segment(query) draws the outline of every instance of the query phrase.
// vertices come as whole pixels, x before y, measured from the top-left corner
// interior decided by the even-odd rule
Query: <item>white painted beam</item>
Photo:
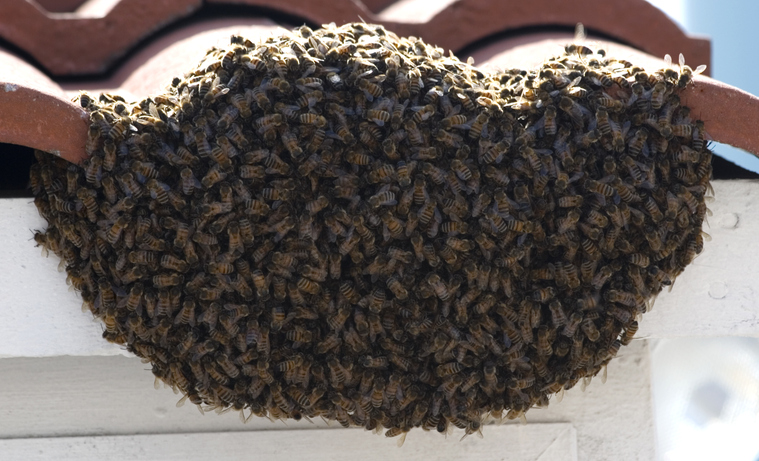
[[[109,460],[216,461],[251,459],[261,460],[364,461],[384,461],[389,459],[457,461],[468,459],[482,461],[577,461],[576,435],[571,423],[486,427],[483,440],[472,436],[461,441],[456,437],[444,438],[436,433],[416,432],[409,434],[402,447],[396,447],[396,440],[354,429],[337,431],[321,429],[268,432],[242,432],[78,437],[0,440],[0,452],[5,460],[25,460],[94,461]]]
[[[31,199],[0,199],[0,292],[0,357],[38,357],[68,355],[109,355],[128,354],[125,350],[107,342],[101,336],[104,329],[99,322],[94,321],[92,314],[81,310],[82,301],[80,296],[67,286],[65,272],[58,272],[60,259],[52,254],[46,258],[41,256],[41,248],[35,246],[33,235],[34,229],[44,229],[47,224],[40,216]]]
[[[759,337],[759,285],[756,278],[759,273],[759,243],[753,243],[759,233],[759,183],[750,181],[715,181],[716,199],[710,206],[714,214],[709,218],[712,241],[706,243],[704,252],[677,280],[671,293],[666,291],[659,296],[654,311],[644,316],[639,333],[639,337],[714,336],[734,335]],[[100,338],[104,327],[93,321],[90,312],[81,313],[81,298],[66,285],[64,273],[57,272],[59,260],[54,256],[43,258],[32,240],[32,229],[44,228],[45,224],[29,199],[0,199],[0,271],[3,275],[0,281],[0,357],[38,357],[68,355],[112,355],[127,354],[122,348],[107,343]]]
[[[759,182],[744,180],[714,181],[715,199],[707,205],[713,214],[703,228],[711,237],[712,241],[706,241],[704,250],[674,283],[671,292],[665,289],[659,296],[652,311],[644,315],[638,334],[638,338],[665,338],[695,336],[759,336]]]
[[[219,433],[257,431],[274,441],[279,431],[294,433],[285,445],[298,444],[302,434],[322,434],[327,425],[319,418],[313,422],[271,422],[267,419],[255,417],[243,425],[235,412],[202,415],[189,403],[178,409],[175,404],[179,398],[168,389],[153,390],[153,378],[148,367],[135,358],[117,357],[49,357],[45,358],[17,358],[0,360],[0,401],[8,404],[0,406],[0,459],[27,459],[6,456],[22,442],[5,443],[4,439],[30,438],[28,443],[56,437],[73,449],[84,443],[70,437],[197,433]],[[649,461],[653,459],[655,442],[651,392],[649,348],[646,341],[636,341],[621,350],[619,356],[609,364],[608,380],[604,385],[596,378],[583,393],[579,386],[568,391],[560,403],[554,397],[547,409],[531,409],[527,414],[527,426],[512,422],[501,426],[489,425],[483,428],[484,440],[470,436],[463,442],[481,444],[506,459],[570,459],[587,460],[610,459]],[[370,458],[374,450],[386,459],[414,458],[414,447],[430,438],[441,449],[427,449],[427,459],[441,459],[452,440],[457,445],[462,433],[458,430],[447,437],[416,431],[410,433],[403,449],[398,451],[393,441],[357,430],[346,430],[333,423],[331,428],[336,438],[329,437],[314,445],[314,450],[325,450],[331,446],[350,447],[365,446],[365,450],[351,450],[353,459]],[[532,428],[539,432],[555,423],[569,423],[576,434],[577,458],[557,458],[547,455],[556,450],[563,455],[564,448],[551,447],[542,457],[509,458],[504,450],[511,446],[520,446],[514,440],[546,440],[529,438],[530,431],[517,428]],[[455,452],[463,459],[480,459],[480,451]],[[148,439],[118,439],[138,441],[152,447]],[[122,459],[142,459],[129,452]],[[259,442],[250,441],[244,445],[253,448]],[[558,446],[563,447],[567,440],[557,439]],[[174,459],[156,455],[150,459]],[[100,439],[106,446],[115,442]],[[322,459],[307,456],[293,459]],[[99,459],[119,459],[102,455]],[[230,453],[238,453],[233,446]],[[219,456],[227,454],[221,449]]]

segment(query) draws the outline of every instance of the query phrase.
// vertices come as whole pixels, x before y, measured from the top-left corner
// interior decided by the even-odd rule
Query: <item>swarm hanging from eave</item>
[[[304,27],[257,44],[237,36],[226,49],[212,49],[198,68],[173,82],[164,95],[133,103],[111,94],[78,99],[91,115],[88,150],[92,155],[83,169],[41,153],[31,175],[35,202],[50,227],[35,240],[65,259],[69,281],[80,291],[87,307],[105,323],[104,337],[152,363],[154,374],[204,408],[247,410],[259,416],[296,419],[319,416],[396,435],[415,427],[444,431],[452,425],[474,433],[487,415],[518,417],[535,405],[547,405],[549,396],[597,374],[633,336],[648,302],[676,277],[703,247],[701,232],[711,167],[702,121],[692,121],[677,97],[694,72],[684,64],[652,74],[584,46],[573,45],[535,71],[513,70],[489,75],[415,38],[399,38],[378,25],[350,24],[314,30]]]

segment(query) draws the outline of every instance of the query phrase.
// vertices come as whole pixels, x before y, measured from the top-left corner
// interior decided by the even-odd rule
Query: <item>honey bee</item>
[[[382,149],[384,153],[389,159],[394,160],[398,160],[399,156],[397,152],[397,145],[392,139],[388,138],[382,142]]]
[[[357,164],[355,165],[365,166],[369,165],[372,161],[372,157],[364,153],[358,152],[351,152],[346,156],[346,160],[350,163]]]
[[[357,85],[366,95],[368,100],[371,101],[375,98],[381,97],[383,93],[382,87],[373,83],[366,79],[361,79],[357,81]]]
[[[285,372],[293,370],[301,366],[303,362],[303,357],[299,355],[292,359],[281,362],[277,365],[277,370],[280,372]]]
[[[368,297],[368,307],[371,312],[376,314],[380,312],[384,305],[386,299],[386,295],[384,290],[380,288],[375,288],[372,292]]]
[[[450,148],[458,148],[463,140],[463,138],[459,135],[442,129],[435,132],[435,139]]]
[[[451,167],[457,176],[462,180],[467,181],[472,178],[472,172],[464,163],[457,159],[451,160]]]
[[[397,299],[404,300],[408,298],[408,290],[405,289],[401,283],[396,277],[389,277],[386,282],[387,286]]]
[[[568,114],[575,124],[581,124],[584,117],[586,113],[589,113],[588,109],[586,109],[582,106],[577,103],[572,99],[566,96],[562,97],[559,103],[559,108]]]
[[[583,332],[586,336],[591,342],[596,342],[600,337],[600,333],[596,327],[596,326],[592,319],[587,318],[582,321],[580,325]]]
[[[154,286],[158,288],[162,288],[171,286],[175,286],[181,284],[184,279],[182,275],[174,273],[168,274],[161,274],[153,276],[152,281]]]
[[[304,276],[314,281],[321,282],[325,282],[328,275],[328,271],[326,265],[318,268],[305,264],[299,268],[299,272]]]
[[[374,195],[369,198],[368,202],[373,208],[377,208],[381,206],[392,206],[398,203],[396,199],[395,193],[391,191],[385,191]]]
[[[665,83],[661,82],[657,82],[654,86],[651,93],[650,99],[650,103],[651,109],[655,110],[659,110],[663,104],[666,96],[666,91],[667,89]]]
[[[264,357],[268,357],[271,351],[270,352],[271,345],[269,336],[270,328],[266,325],[262,325],[257,329],[258,331],[256,349],[258,353],[263,355]]]
[[[331,356],[327,361],[327,365],[330,373],[330,381],[334,387],[338,387],[348,379],[348,375],[347,370],[343,367],[335,356]]]
[[[185,299],[185,300],[180,311],[177,315],[174,320],[174,325],[184,324],[195,325],[195,310],[196,306],[194,301],[191,299]]]
[[[559,218],[558,223],[557,231],[560,233],[564,233],[576,228],[576,225],[581,217],[579,212],[575,209],[571,209],[565,217]]]
[[[109,140],[117,142],[122,140],[125,136],[127,131],[131,125],[132,122],[129,116],[122,116],[117,122],[112,125],[107,134],[107,137]]]
[[[634,307],[637,305],[637,301],[636,297],[631,293],[612,289],[605,292],[605,299],[610,302],[619,303],[630,307]]]
[[[284,145],[290,153],[293,158],[297,158],[301,156],[303,152],[302,148],[298,145],[298,139],[294,133],[288,129],[284,129],[281,133],[280,137]]]
[[[311,215],[315,215],[321,211],[329,205],[329,200],[325,195],[321,195],[314,200],[307,203],[305,207],[307,212]]]
[[[607,197],[613,197],[616,193],[614,189],[610,185],[593,180],[587,180],[584,185],[587,190],[591,192],[600,194]]]
[[[628,345],[632,340],[634,336],[637,332],[639,326],[637,321],[634,321],[627,325],[619,341],[623,345]]]
[[[106,328],[107,333],[117,334],[119,327],[117,323],[116,314],[116,309],[112,308],[107,309],[103,318]]]
[[[264,111],[268,111],[271,107],[271,102],[267,95],[265,91],[262,87],[258,87],[253,89],[249,89],[245,91],[246,100],[250,102],[255,101],[259,108]]]
[[[120,238],[124,230],[129,224],[131,221],[131,217],[128,215],[123,215],[118,218],[110,228],[106,236],[106,240],[112,245],[115,245]]]
[[[404,227],[402,221],[395,217],[391,212],[387,211],[381,217],[382,221],[388,230],[390,236],[394,238],[400,238],[404,233]]]
[[[137,282],[131,288],[128,296],[126,301],[126,305],[127,309],[131,311],[135,311],[139,306],[141,302],[142,296],[144,292],[144,286],[141,282]]]
[[[185,259],[188,265],[194,266],[199,260],[197,253],[193,244],[194,243],[188,240],[184,243],[184,247],[182,249],[185,255]],[[177,235],[179,236],[179,232]],[[176,244],[176,238],[175,241]]]
[[[570,338],[573,337],[583,319],[582,315],[576,312],[570,315],[567,322],[562,331],[562,335]]]
[[[630,263],[644,268],[649,266],[650,262],[649,257],[641,253],[634,253],[629,255],[629,259]]]
[[[319,128],[315,130],[309,143],[306,148],[308,152],[315,152],[321,147],[324,142],[326,136],[326,132],[324,128]]]
[[[469,228],[468,224],[464,222],[460,221],[447,221],[441,225],[440,231],[452,235],[465,234],[468,232]]]
[[[427,277],[427,282],[433,289],[437,297],[444,301],[448,300],[452,295],[447,286],[441,279],[439,275],[433,273],[433,274]]]
[[[407,136],[409,140],[413,146],[425,146],[425,140],[424,136],[418,127],[416,123],[412,120],[408,120],[404,123],[403,127]]]
[[[391,114],[384,110],[379,110],[371,109],[366,112],[366,119],[374,123],[378,126],[382,127],[391,120]]]
[[[558,199],[557,203],[559,207],[566,208],[574,208],[581,207],[583,203],[584,199],[581,195],[574,195],[572,196],[563,196]]]
[[[483,130],[488,122],[490,117],[487,112],[480,112],[472,123],[472,124],[469,130],[468,137],[471,139],[477,139],[481,137]]]
[[[609,122],[609,116],[607,111],[605,107],[599,107],[596,112],[596,120],[598,125],[598,129],[600,130],[603,135],[609,136],[612,134],[611,126]]]

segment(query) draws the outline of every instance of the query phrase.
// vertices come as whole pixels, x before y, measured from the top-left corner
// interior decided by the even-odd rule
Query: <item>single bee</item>
[[[667,88],[664,82],[657,82],[654,86],[651,93],[650,99],[650,103],[651,109],[655,110],[659,110],[663,104],[667,93]]]
[[[357,81],[357,85],[366,95],[368,100],[371,101],[375,98],[381,97],[383,93],[382,87],[373,83],[366,79],[361,79]]]
[[[559,108],[568,114],[571,118],[575,124],[581,124],[586,113],[590,114],[589,110],[577,103],[573,99],[566,97],[562,97],[559,103]]]
[[[649,266],[650,262],[649,257],[641,253],[634,253],[629,256],[630,263],[644,268]]]
[[[409,140],[413,146],[424,146],[426,142],[425,141],[425,137],[419,129],[416,123],[412,120],[408,120],[403,124],[404,128]]]
[[[639,326],[637,321],[634,321],[625,327],[624,331],[619,341],[623,345],[628,345],[632,340],[634,336],[637,332]]]
[[[480,112],[474,120],[469,130],[468,137],[471,139],[476,139],[480,138],[485,127],[488,122],[490,117],[487,112]]]
[[[395,193],[391,191],[385,191],[374,195],[369,198],[368,202],[373,208],[377,208],[381,206],[392,206],[398,203],[396,199]]]
[[[631,293],[612,289],[605,292],[605,299],[610,302],[622,304],[629,307],[634,307],[638,305],[638,301],[635,295]]]
[[[616,193],[614,189],[610,185],[593,180],[588,180],[584,182],[584,187],[590,192],[597,193],[607,197],[613,197]]]
[[[144,291],[144,286],[141,282],[137,282],[131,288],[127,298],[126,305],[127,309],[131,311],[135,311],[140,305]]]
[[[127,215],[123,215],[118,218],[110,228],[106,236],[106,240],[112,245],[115,245],[121,236],[124,230],[131,221],[131,217]]]
[[[390,121],[391,117],[390,113],[384,110],[377,110],[371,109],[366,112],[365,116],[367,120],[376,124],[377,126],[381,127]]]
[[[257,87],[253,89],[247,89],[245,92],[246,100],[250,102],[256,101],[255,102],[262,111],[268,111],[271,107],[271,102],[267,95],[265,90],[261,87]]]
[[[573,337],[583,319],[582,315],[577,312],[572,313],[562,331],[561,334],[569,338]]]
[[[441,124],[444,129],[447,130],[451,128],[459,128],[467,122],[467,116],[462,114],[458,114],[456,115],[452,115],[442,119]]]
[[[607,110],[603,107],[599,107],[596,112],[596,120],[598,125],[598,129],[600,130],[603,135],[610,136],[611,134],[611,126],[609,122],[609,116]]]
[[[457,159],[453,159],[450,165],[452,169],[461,180],[467,181],[472,178],[472,172],[464,163]]]
[[[184,279],[182,275],[174,273],[170,273],[168,274],[159,274],[152,277],[153,286],[157,288],[161,288],[178,285],[182,283]]]

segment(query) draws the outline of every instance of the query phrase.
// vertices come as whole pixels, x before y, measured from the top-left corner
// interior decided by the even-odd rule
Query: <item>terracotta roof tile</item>
[[[53,75],[68,75],[97,74],[105,71],[116,60],[141,40],[162,27],[190,14],[202,5],[202,0],[120,0],[103,17],[81,17],[75,13],[49,13],[35,4],[25,0],[5,0],[0,3],[0,37],[12,43],[28,53],[47,71]]]
[[[278,25],[265,17],[208,21],[192,24],[144,43],[144,39],[159,30],[200,10],[203,0],[93,0],[71,13],[51,13],[45,9],[60,11],[75,8],[82,0],[6,0],[0,3],[0,37],[28,53],[44,71],[7,52],[0,52],[0,142],[14,143],[60,153],[71,160],[82,159],[86,123],[82,110],[69,101],[77,89],[104,90],[140,97],[158,91],[172,78],[196,62],[209,46],[245,26],[248,34],[267,35]],[[454,0],[438,11],[422,16],[422,8],[429,8],[429,4],[420,0],[402,0],[396,4],[387,0],[338,0],[305,2],[297,0],[206,0],[206,3],[256,6],[294,16],[315,24],[356,21],[379,22],[400,35],[414,35],[447,49],[467,51],[475,56],[478,64],[520,60],[520,54],[541,59],[553,51],[550,44],[540,43],[544,37],[512,33],[527,28],[573,28],[576,22],[582,22],[588,30],[655,56],[684,54],[690,64],[710,63],[710,45],[708,39],[688,37],[666,15],[643,0],[578,0],[570,3],[558,0],[532,0],[526,3],[483,0]],[[747,124],[759,119],[759,100],[751,95],[706,79],[701,80],[687,95],[692,108],[707,107],[712,114],[719,113],[719,118],[711,117],[706,128],[714,138],[759,153],[759,142],[752,141]],[[69,77],[63,87],[46,76],[43,72],[58,76],[91,75],[102,73],[138,44],[140,48],[106,80],[77,82]],[[744,117],[741,123],[735,122],[735,104],[741,104],[757,117]],[[512,31],[509,38],[497,39],[506,31]],[[411,22],[421,17],[430,17],[426,22]],[[93,8],[106,12],[99,15],[93,13]]]

